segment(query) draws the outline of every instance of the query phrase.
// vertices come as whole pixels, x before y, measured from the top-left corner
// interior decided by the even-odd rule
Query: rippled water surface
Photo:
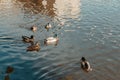
[[[15,69],[9,76],[10,80],[119,80],[120,78],[120,17],[120,0],[0,0],[0,80],[5,80],[5,73],[7,66],[11,66]],[[35,35],[35,41],[39,41],[42,49],[38,52],[27,52],[26,49],[30,44],[28,43],[23,43],[21,36],[28,36]],[[85,56],[90,63],[94,71],[87,73],[81,70],[80,63],[81,56]],[[48,37],[53,36],[57,34],[59,38],[59,42],[57,46],[52,45],[44,46],[44,40]],[[37,32],[30,31],[30,26],[36,25],[38,28]],[[52,27],[48,32],[45,28],[46,23],[51,23]]]

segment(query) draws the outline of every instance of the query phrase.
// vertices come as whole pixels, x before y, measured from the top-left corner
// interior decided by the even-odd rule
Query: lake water
[[[120,21],[120,0],[0,0],[0,57],[0,80],[4,80],[6,70],[7,66],[12,66],[15,70],[9,76],[11,80],[119,80],[120,78]],[[28,36],[35,35],[35,41],[39,41],[42,49],[38,52],[32,51],[34,52],[27,52],[26,49],[30,44],[22,42],[22,35]],[[86,58],[90,63],[94,71],[87,73],[82,70],[80,66],[80,60],[82,56],[86,57]],[[51,45],[45,46],[43,43],[44,39],[51,36],[54,36],[54,34],[57,34],[59,38],[59,42],[57,46]],[[34,25],[38,26],[37,32],[33,32],[28,29]],[[47,23],[50,23],[53,27],[48,31],[44,28]]]

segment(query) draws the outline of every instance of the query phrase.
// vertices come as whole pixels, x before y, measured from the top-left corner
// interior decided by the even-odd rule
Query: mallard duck
[[[85,71],[87,72],[92,71],[92,67],[91,69],[89,62],[84,58],[86,57],[82,57],[81,60],[81,68]]]
[[[23,41],[27,43],[30,43],[34,41],[34,36],[32,34],[30,37],[24,36],[22,36]]]
[[[31,45],[27,47],[27,51],[39,51],[40,50],[40,46],[39,42],[34,43],[36,44],[31,44]]]
[[[48,38],[44,40],[44,44],[47,45],[51,44],[55,44],[55,47],[58,43],[59,39],[56,34],[55,37],[48,37]]]
[[[38,26],[34,25],[30,28],[33,32],[36,32],[37,31],[37,27]]]
[[[45,26],[45,30],[46,28],[48,32],[50,28],[52,28],[51,24],[49,23]]]

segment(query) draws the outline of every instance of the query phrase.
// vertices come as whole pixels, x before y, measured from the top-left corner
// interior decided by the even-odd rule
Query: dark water
[[[120,0],[63,0],[15,0],[0,0],[0,57],[0,80],[4,80],[5,72],[8,65],[14,67],[14,71],[9,76],[11,80],[119,80],[120,78],[120,40],[120,13]],[[38,52],[26,52],[26,49],[29,44],[26,44],[21,41],[21,36],[24,35],[29,36],[33,34],[35,36],[35,40],[41,42],[41,50]],[[87,73],[83,72],[80,67],[80,57],[85,56],[90,63],[94,71]],[[58,34],[59,42],[57,46],[50,45],[48,46],[44,46],[43,41],[46,38],[55,34]],[[38,25],[38,31],[34,33],[28,29],[34,25]],[[47,32],[44,27],[49,22],[53,27]]]

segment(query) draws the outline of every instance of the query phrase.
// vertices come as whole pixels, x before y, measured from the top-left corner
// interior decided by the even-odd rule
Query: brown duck
[[[34,43],[27,47],[27,51],[39,51],[40,50],[40,46],[39,42],[36,42],[34,45]]]
[[[27,43],[35,42],[34,41],[34,36],[32,34],[30,37],[24,36],[22,36],[22,40]]]

